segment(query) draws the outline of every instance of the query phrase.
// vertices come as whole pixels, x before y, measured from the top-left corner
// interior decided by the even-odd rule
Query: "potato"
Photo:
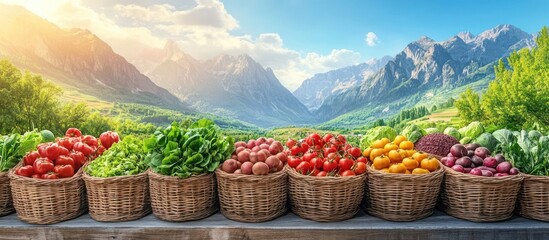
[[[464,167],[468,167],[470,166],[472,162],[470,157],[466,156],[464,157],[462,157],[456,160],[455,164],[458,165],[460,165]]]
[[[257,153],[255,152],[251,152],[249,155],[249,160],[251,163],[255,163],[259,161],[258,160]]]
[[[482,172],[482,176],[489,177],[493,177],[494,175],[495,174],[488,170],[481,170]]]
[[[231,157],[231,159],[237,160],[238,159],[236,154],[232,154]]]
[[[259,149],[264,149],[269,150],[270,145],[269,145],[265,143],[263,145],[262,143],[259,147],[261,148]]]
[[[252,149],[255,145],[256,147],[256,141],[252,139],[250,140],[249,140],[247,144],[247,148]]]
[[[266,143],[266,141],[267,141],[265,137],[261,137],[256,140],[256,145],[258,145],[258,146],[262,144]]]
[[[265,162],[269,167],[271,169],[278,167],[280,160],[275,156],[269,156],[266,160]]]
[[[241,169],[236,169],[238,170],[234,170],[236,171],[232,174],[242,174]]]
[[[248,161],[249,161],[250,152],[248,151],[241,151],[241,152],[237,154],[238,160],[238,161],[242,163]]]
[[[277,166],[277,172],[280,171],[284,168],[284,164],[281,160],[279,163],[279,166]]]
[[[252,168],[252,171],[254,175],[267,175],[269,172],[269,167],[266,163],[262,162],[258,162],[254,164]]]
[[[254,163],[250,162],[246,162],[242,164],[241,168],[241,172],[244,174],[250,175],[254,172],[252,170]]]
[[[267,157],[271,156],[270,152],[266,149],[259,150],[261,151],[262,153],[263,151],[266,156]]]
[[[237,155],[241,152],[245,150],[247,148],[240,146],[242,147],[237,147],[235,151],[235,152]]]
[[[237,165],[238,169],[237,170],[241,167],[242,163],[238,161],[237,160]]]
[[[252,152],[256,152],[256,153],[261,150],[259,147],[260,146],[254,146],[251,150]]]
[[[273,144],[271,144],[268,149],[271,154],[274,155],[275,155],[280,152],[278,146],[276,146]]]
[[[238,141],[240,142],[237,142],[234,144],[235,148],[242,147],[247,147],[247,143],[242,141]]]
[[[275,140],[272,138],[268,138],[266,141],[267,144],[272,145],[272,144]]]
[[[260,162],[265,162],[265,160],[266,160],[268,156],[264,153],[266,152],[260,151],[256,153],[257,157],[257,161]]]
[[[228,173],[233,173],[237,170],[238,166],[237,160],[232,159],[228,159],[223,162],[221,169],[224,171]]]
[[[287,155],[285,153],[281,152],[276,155],[276,156],[282,163],[286,163],[287,161]]]

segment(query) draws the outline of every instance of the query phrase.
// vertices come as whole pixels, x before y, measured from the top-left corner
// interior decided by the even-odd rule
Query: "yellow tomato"
[[[411,174],[410,170],[406,170],[405,174]]]
[[[414,158],[404,158],[402,161],[402,163],[408,170],[412,170],[416,168],[420,165]]]
[[[385,168],[383,169],[379,170],[386,173],[389,173],[389,168]]]
[[[402,161],[405,156],[405,152],[399,149],[395,150],[393,150],[389,151],[388,156],[392,163],[398,163],[402,162]]]
[[[398,145],[403,141],[407,140],[407,138],[405,136],[399,135],[400,136],[396,136],[393,142],[394,144]]]
[[[416,152],[411,156],[419,162],[421,162],[421,161],[429,156],[428,154],[421,151],[417,152]]]
[[[407,170],[403,164],[399,163],[400,164],[394,164],[389,167],[389,172],[391,173],[395,173],[404,174],[406,171]]]
[[[362,156],[369,158],[370,156],[370,152],[371,154],[372,149],[373,148],[369,147],[365,149],[362,154],[364,155]]]
[[[385,152],[383,148],[376,148],[372,149],[370,153],[370,158],[368,159],[372,160],[379,156],[383,155],[384,153],[385,155]]]
[[[438,159],[432,157],[428,157],[428,158],[422,160],[421,163],[421,168],[427,169],[427,170],[431,172],[437,170],[439,167],[439,163]]]
[[[426,174],[431,173],[427,170],[422,168],[415,168],[414,170],[413,168],[412,174]]]
[[[385,156],[379,156],[375,158],[374,157],[373,164],[374,168],[378,170],[385,169],[383,168],[388,168],[390,165],[391,164],[389,158]]]
[[[381,141],[383,141],[384,144],[387,144],[391,142],[391,140],[387,138],[382,138]]]
[[[386,152],[388,152],[392,150],[396,150],[399,149],[399,146],[393,143],[389,143],[385,145],[384,148]]]
[[[399,145],[399,146],[401,149],[410,150],[414,149],[414,144],[410,141],[409,141],[405,140],[407,141],[402,141]]]
[[[384,147],[386,143],[382,140],[377,140],[373,142],[371,147],[374,148],[382,148]]]
[[[414,154],[417,152],[414,150],[402,150],[406,152],[406,156],[409,157],[413,157],[413,153]]]

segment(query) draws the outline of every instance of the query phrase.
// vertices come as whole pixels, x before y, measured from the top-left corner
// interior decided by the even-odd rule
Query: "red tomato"
[[[55,174],[60,178],[66,178],[71,177],[74,175],[75,171],[73,166],[71,165],[56,165],[54,169]]]
[[[299,152],[303,153],[306,153],[309,149],[310,145],[306,143],[302,143],[301,146],[301,151]]]
[[[338,164],[340,160],[339,154],[338,156],[337,153],[329,153],[326,158],[328,160],[332,160],[336,162],[336,164]]]
[[[337,151],[338,150],[334,147],[327,147],[329,148],[324,148],[324,156],[328,156],[328,154],[332,153],[336,153]]]
[[[74,144],[71,140],[70,138],[58,138],[57,140],[57,144],[65,148],[69,151],[72,150]]]
[[[288,157],[288,162],[287,162],[290,167],[295,168],[302,162],[302,159],[298,157],[293,156],[289,156],[291,157]]]
[[[356,147],[352,147],[348,149],[347,152],[348,153],[356,159],[357,158],[361,156],[362,154],[361,150],[359,149],[361,148]]]
[[[49,160],[45,158],[37,158],[33,165],[34,171],[34,172],[40,174],[44,174],[46,173],[54,170],[54,164]]]
[[[38,158],[40,158],[40,156],[39,152],[35,151],[31,152],[30,152],[25,155],[23,160],[25,165],[33,165],[35,160]]]
[[[346,144],[347,142],[345,136],[341,135],[338,135],[337,137],[338,141],[342,144]]]
[[[105,147],[105,149],[109,149],[113,144],[119,142],[119,137],[118,133],[110,131],[109,131],[102,133],[100,136],[101,145]]]
[[[354,163],[354,161],[350,159],[346,158],[344,158],[340,160],[338,165],[341,173],[341,171],[344,171],[349,170],[353,167]]]
[[[51,146],[46,147],[46,157],[47,157],[52,160],[57,158],[60,154],[60,149],[59,145],[55,144],[49,145]]]
[[[311,176],[316,176],[320,171],[320,170],[313,167],[311,171],[310,171],[308,175]]]
[[[359,157],[355,160],[358,162],[362,162],[366,164],[367,164],[368,161],[366,157]]]
[[[41,179],[57,179],[59,178],[55,173],[50,171],[50,172],[42,174],[41,177]]]
[[[324,162],[324,160],[322,158],[316,157],[314,158],[310,161],[310,162],[312,166],[316,169],[322,169]]]
[[[361,162],[357,162],[354,168],[354,173],[357,175],[364,174],[362,173],[366,172],[366,163]]]
[[[28,165],[26,166],[21,167],[16,170],[16,174],[21,176],[30,177],[34,174],[34,171],[33,166]]]
[[[286,146],[290,149],[294,147],[297,143],[296,140],[294,140],[290,138],[289,137],[286,143]]]
[[[299,146],[295,145],[291,148],[290,152],[291,150],[291,155],[295,156],[299,155],[300,151],[301,153],[301,148]]]
[[[313,133],[309,135],[308,140],[310,141],[306,142],[311,146],[323,146],[324,144],[322,138],[319,134],[315,133]]]
[[[305,153],[302,158],[303,161],[305,161],[309,162],[314,158],[318,156],[319,155],[315,152],[311,152],[313,153]]]
[[[320,177],[324,177],[328,174],[327,173],[326,171],[322,171],[318,172],[315,176]]]
[[[97,148],[98,146],[98,140],[94,137],[90,135],[87,135],[82,137],[81,142],[82,142],[86,144],[91,147]]]
[[[332,138],[334,137],[333,134],[327,133],[329,134],[324,135],[323,140],[325,143],[329,143]]]
[[[70,165],[74,168],[76,168],[76,163],[73,158],[69,157],[70,156],[61,155],[54,162],[56,166],[59,165]]]
[[[41,157],[46,157],[48,156],[47,151],[47,147],[53,144],[51,143],[42,143],[37,146],[37,148],[39,153]]]
[[[82,136],[82,134],[80,130],[76,128],[69,128],[66,132],[65,136],[70,137],[78,137]]]
[[[324,161],[323,166],[323,171],[330,172],[331,172],[337,169],[338,165],[337,162],[336,162],[332,160],[333,161]]]
[[[306,175],[309,171],[311,171],[312,166],[311,165],[309,162],[306,162],[304,161],[300,163],[295,169],[302,174]]]
[[[90,156],[94,153],[94,149],[88,145],[82,142],[76,142],[73,147],[74,150],[77,151],[81,152],[86,156]]]
[[[41,174],[34,174],[30,177],[40,179],[41,178]]]
[[[344,177],[349,176],[356,176],[356,175],[353,171],[349,170],[345,170],[347,171],[343,171],[340,175]]]
[[[83,153],[82,152],[74,151],[69,154],[69,157],[73,159],[75,164],[76,169],[80,168],[82,166],[86,163],[87,159]]]

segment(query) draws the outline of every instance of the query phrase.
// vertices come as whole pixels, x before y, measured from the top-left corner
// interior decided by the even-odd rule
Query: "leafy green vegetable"
[[[461,135],[458,130],[459,129],[457,129],[453,127],[447,127],[444,131],[443,133],[447,135],[449,135],[453,137],[458,140],[461,139]]]
[[[170,126],[160,130],[156,131],[152,137],[144,140],[144,150],[148,153],[146,159],[153,171],[162,175],[175,176],[182,178],[209,172],[213,172],[223,160],[227,159],[234,150],[234,138],[223,136],[214,122],[208,119],[200,119],[192,124],[187,128],[183,128],[175,122]]]
[[[386,126],[379,126],[374,128],[367,131],[360,141],[360,147],[364,149],[368,147],[376,140],[383,138],[387,138],[391,140],[392,140],[396,137],[397,133],[396,132],[393,128]]]
[[[405,136],[408,140],[414,142],[414,143],[424,135],[425,135],[424,131],[420,129],[417,125],[413,124],[410,124],[401,131],[401,135]]]
[[[518,168],[523,172],[529,174],[543,176],[549,176],[549,136],[542,136],[538,131],[532,131],[528,132],[524,130],[520,132],[512,132],[506,129],[500,129],[493,133],[494,137],[499,141],[495,152],[503,154],[506,159],[512,162],[514,166]]]
[[[44,142],[40,132],[35,130],[33,131],[27,132],[23,135],[16,134],[12,134],[4,136],[0,136],[0,172],[4,172],[14,167],[22,158],[26,153],[34,149],[39,143]]]
[[[474,143],[480,144],[482,146],[487,148],[491,151],[494,151],[496,147],[499,142],[498,141],[492,134],[488,133],[483,133],[477,138],[472,141]]]
[[[441,131],[437,128],[427,128],[426,130],[425,128],[425,133],[428,134],[437,133],[441,133]]]
[[[47,130],[43,130],[39,133],[41,133],[42,138],[44,142],[51,142],[55,141],[55,137],[53,133],[51,131]]]
[[[466,144],[470,143],[473,139],[469,137],[466,137],[462,138],[459,142],[462,144]]]
[[[485,132],[485,130],[483,126],[480,122],[476,121],[473,121],[475,122],[471,122],[467,127],[466,126],[463,133],[461,132],[459,133],[463,136],[461,137],[468,137],[472,139],[474,139],[478,137],[483,133]]]
[[[94,160],[86,167],[85,171],[92,176],[97,177],[107,177],[133,175],[141,173],[148,169],[148,165],[145,159],[145,153],[143,149],[143,140],[131,135],[126,137],[121,141],[114,144],[99,157]]]

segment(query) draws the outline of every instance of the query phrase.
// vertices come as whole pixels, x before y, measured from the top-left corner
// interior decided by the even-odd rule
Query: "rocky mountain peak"
[[[461,32],[456,35],[456,36],[462,40],[466,43],[470,43],[470,42],[474,41],[475,36],[471,33],[467,31],[463,32]]]

